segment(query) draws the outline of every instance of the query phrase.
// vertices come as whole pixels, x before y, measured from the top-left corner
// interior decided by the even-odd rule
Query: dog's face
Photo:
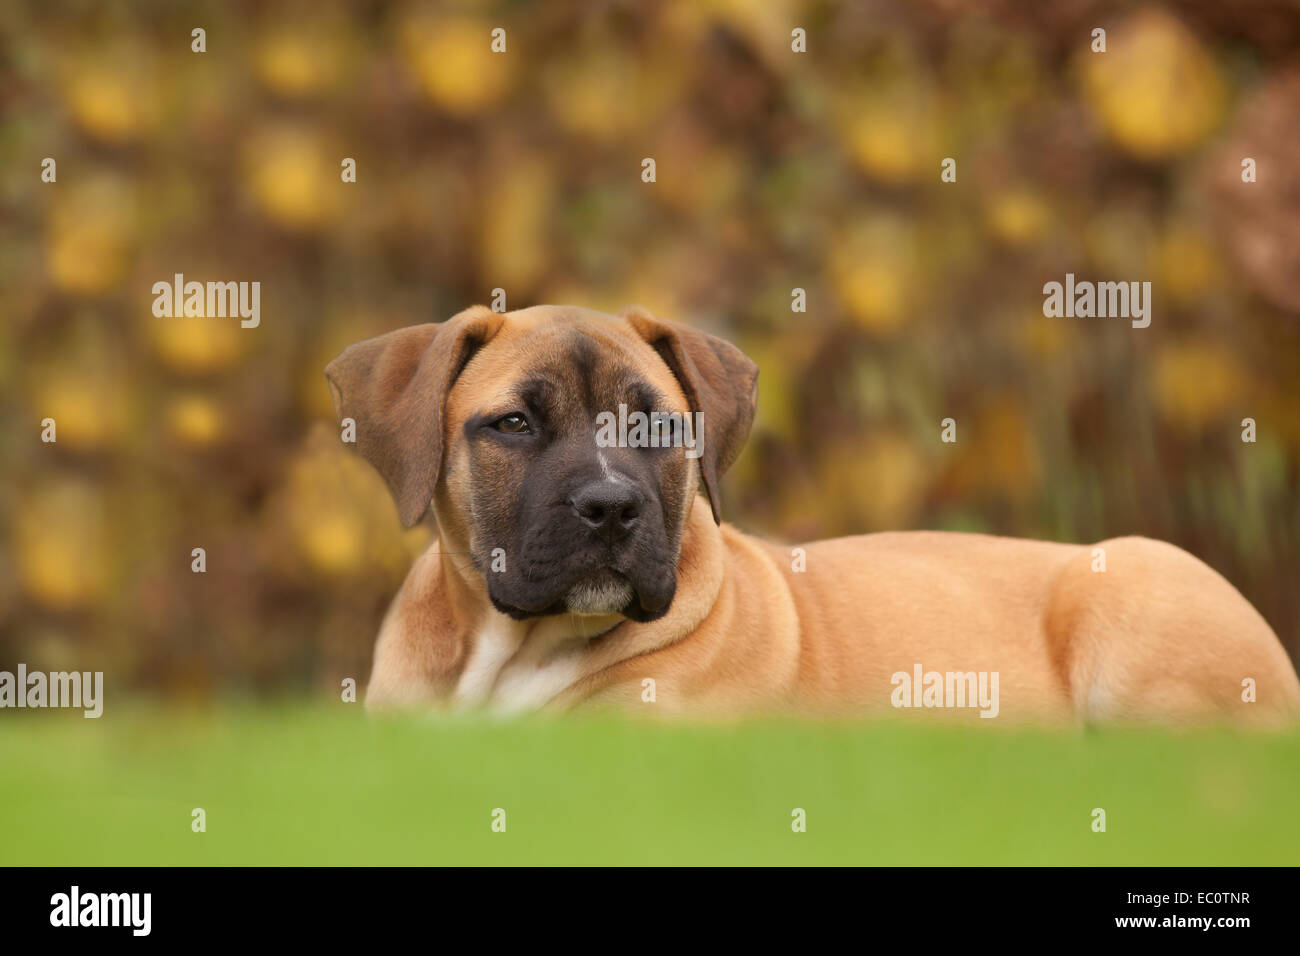
[[[434,498],[439,514],[468,515],[468,549],[497,609],[514,617],[568,612],[599,614],[619,612],[644,621],[665,612],[676,587],[675,567],[681,530],[699,478],[685,447],[623,447],[597,441],[602,412],[676,412],[678,422],[690,413],[683,392],[648,344],[626,330],[577,313],[548,310],[539,314],[507,318],[494,337],[475,354],[450,390],[446,414],[448,431],[444,479]]]
[[[350,347],[326,369],[340,417],[355,419],[358,447],[385,477],[408,526],[433,506],[446,550],[465,549],[497,609],[517,619],[561,613],[624,615],[635,620],[649,621],[667,612],[676,589],[676,568],[682,532],[701,479],[719,518],[718,478],[740,450],[754,414],[756,368],[741,352],[722,340],[630,308],[616,317],[577,308],[544,306],[501,315],[476,307],[444,323],[400,330]]]

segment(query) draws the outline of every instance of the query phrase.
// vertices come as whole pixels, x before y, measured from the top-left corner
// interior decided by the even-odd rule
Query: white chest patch
[[[523,655],[508,664],[499,676],[490,698],[491,710],[505,714],[529,712],[540,708],[576,681],[582,674],[581,662],[583,646],[565,647],[542,662],[529,659],[532,655]]]
[[[583,662],[590,639],[617,623],[617,617],[558,616],[538,622],[518,622],[498,613],[492,613],[476,636],[466,664],[454,690],[454,701],[464,707],[487,705],[494,713],[513,714],[539,709],[583,676]]]
[[[458,705],[471,706],[481,704],[487,700],[500,672],[520,648],[527,632],[522,625],[501,614],[490,614],[486,623],[476,636],[464,669],[459,677],[453,695],[454,700]]]

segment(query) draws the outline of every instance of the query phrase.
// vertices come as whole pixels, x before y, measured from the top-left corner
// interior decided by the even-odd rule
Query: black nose
[[[568,499],[576,515],[591,528],[613,536],[621,536],[631,531],[640,517],[644,498],[635,485],[625,482],[599,480],[588,484],[579,489]]]

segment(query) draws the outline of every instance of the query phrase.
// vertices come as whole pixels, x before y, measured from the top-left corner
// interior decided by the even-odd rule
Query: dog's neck
[[[722,585],[722,574],[679,575],[679,590],[667,615],[646,625],[617,615],[560,614],[515,621],[492,606],[484,579],[451,528],[439,540],[439,569],[449,608],[456,609],[456,629],[466,636],[466,647],[450,701],[460,707],[486,706],[501,712],[524,712],[542,708],[599,671],[625,659],[664,647],[691,633],[708,614]],[[706,499],[696,498],[684,529],[678,566],[722,569],[722,541]]]

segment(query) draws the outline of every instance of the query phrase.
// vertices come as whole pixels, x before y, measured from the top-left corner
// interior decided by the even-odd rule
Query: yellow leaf
[[[1224,83],[1214,59],[1194,34],[1173,15],[1159,10],[1143,10],[1109,33],[1107,53],[1078,53],[1084,95],[1109,136],[1130,153],[1146,160],[1162,160],[1183,153],[1202,142],[1218,125],[1224,113],[1227,97]]]
[[[80,480],[62,479],[44,483],[27,496],[23,507],[18,510],[16,535],[19,582],[25,593],[39,604],[57,610],[74,610],[95,603],[105,593],[109,575],[109,538],[102,495],[96,488]]]
[[[518,52],[511,50],[509,32],[507,28],[507,53],[492,53],[492,30],[501,24],[475,17],[443,17],[422,11],[406,17],[398,26],[399,46],[404,60],[427,97],[443,109],[459,115],[471,115],[500,100],[509,89]]]
[[[51,277],[56,285],[67,292],[88,296],[95,296],[115,290],[123,279],[130,262],[130,252],[136,225],[131,197],[125,184],[113,178],[102,177],[76,184],[60,185],[61,192],[51,212],[46,240],[47,261]]]
[[[304,129],[288,127],[265,130],[251,139],[243,151],[243,161],[249,189],[257,206],[274,222],[290,228],[311,229],[332,221],[337,215],[342,197],[341,168],[342,153],[319,136]]]
[[[1204,427],[1224,415],[1242,400],[1247,378],[1235,359],[1218,344],[1194,341],[1165,347],[1157,357],[1152,378],[1152,383],[1158,405],[1167,419],[1189,429]]]

